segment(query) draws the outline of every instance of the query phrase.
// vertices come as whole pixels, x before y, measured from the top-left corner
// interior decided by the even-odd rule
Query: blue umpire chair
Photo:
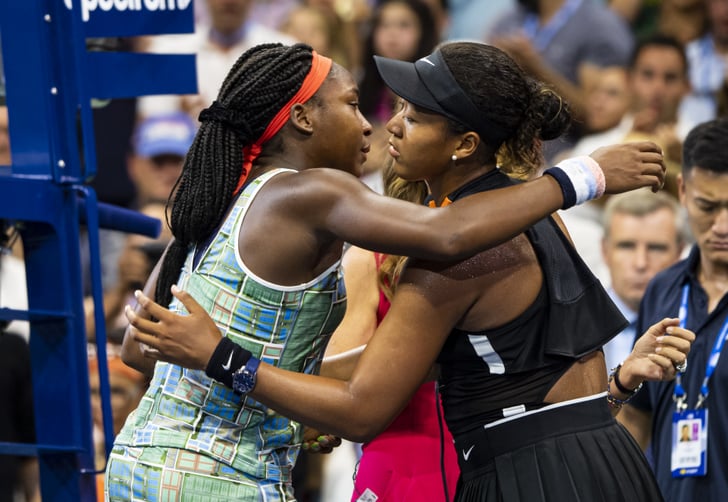
[[[20,0],[0,2],[0,36],[12,159],[10,166],[0,166],[0,222],[19,231],[23,244],[28,296],[28,310],[0,308],[0,320],[24,320],[30,322],[30,345],[37,444],[0,443],[0,454],[38,456],[43,501],[96,500],[94,455],[83,300],[80,232],[87,229],[93,296],[96,307],[96,341],[99,361],[106,361],[98,228],[107,228],[156,237],[161,223],[135,212],[99,203],[89,183],[96,174],[92,110],[92,98],[101,100],[155,94],[196,93],[195,55],[136,54],[91,50],[94,39],[191,32],[194,28],[192,0]],[[113,442],[113,433],[106,364],[99,365],[107,454]]]

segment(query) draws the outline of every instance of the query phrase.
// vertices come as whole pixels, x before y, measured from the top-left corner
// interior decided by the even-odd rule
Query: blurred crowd
[[[146,381],[119,361],[118,348],[126,325],[122,309],[144,283],[171,237],[166,225],[166,206],[197,128],[199,111],[215,100],[220,83],[242,52],[257,44],[304,42],[352,72],[360,86],[360,108],[373,127],[372,148],[363,180],[375,190],[382,190],[381,171],[386,162],[387,122],[396,100],[380,79],[372,55],[414,61],[430,53],[442,41],[477,40],[501,47],[534,77],[553,86],[576,117],[568,134],[543,145],[547,167],[567,156],[586,155],[606,144],[648,139],[661,145],[669,171],[664,193],[636,192],[612,201],[606,198],[565,211],[562,216],[580,253],[629,319],[634,316],[649,279],[677,260],[690,241],[677,200],[676,178],[681,166],[682,140],[695,125],[728,114],[728,0],[195,0],[195,33],[118,40],[120,50],[196,54],[199,94],[119,99],[94,109],[98,175],[92,183],[102,201],[134,209],[164,222],[162,234],[155,239],[104,231],[102,235],[104,314],[108,336],[114,428],[117,432],[142,395]],[[29,374],[17,361],[27,361],[27,342],[28,327],[18,323],[3,326],[0,354],[17,364],[0,364],[0,431],[8,432],[8,440],[32,441],[33,432],[26,430],[31,409]],[[329,456],[302,453],[298,465],[297,497],[300,502],[349,500],[359,446],[346,443]],[[0,307],[24,308],[15,303],[26,296],[22,278],[22,246],[13,242],[11,230],[3,228]],[[1,469],[0,501],[37,499],[37,469],[21,460]],[[10,164],[7,109],[0,105],[0,165]],[[94,304],[86,301],[88,339],[94,340]],[[98,393],[95,351],[89,351],[93,396]],[[98,434],[99,467],[104,467],[102,436]],[[631,343],[625,341],[608,350],[629,351]],[[607,354],[608,359],[619,361],[622,356]]]

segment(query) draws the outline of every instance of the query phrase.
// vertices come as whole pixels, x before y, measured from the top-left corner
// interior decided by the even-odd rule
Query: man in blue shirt
[[[728,117],[701,124],[693,129],[685,140],[682,173],[678,179],[680,199],[687,212],[688,220],[696,242],[688,257],[657,275],[650,283],[641,304],[636,332],[641,332],[652,323],[665,317],[679,316],[687,328],[695,332],[696,336],[687,360],[687,368],[678,380],[669,382],[649,382],[623,409],[619,417],[644,449],[651,443],[656,477],[667,502],[692,502],[698,500],[712,501],[723,500],[728,489],[728,384],[728,357],[718,358],[728,331],[728,152],[723,144],[728,135]],[[679,442],[679,433],[686,423],[700,441]]]

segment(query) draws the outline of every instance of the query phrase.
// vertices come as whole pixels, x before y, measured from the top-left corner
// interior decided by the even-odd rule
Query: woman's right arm
[[[562,207],[564,201],[560,184],[551,176],[544,176],[528,182],[472,195],[444,208],[428,209],[416,204],[381,196],[363,187],[359,181],[342,172],[328,169],[314,169],[299,173],[301,196],[291,200],[290,214],[300,218],[301,211],[305,209],[318,226],[317,230],[329,232],[340,239],[363,248],[386,253],[432,260],[462,259],[506,241]],[[647,186],[659,186],[664,178],[664,168],[659,150],[653,143],[635,143],[613,146],[597,150],[593,155],[605,172],[607,191],[611,193]]]

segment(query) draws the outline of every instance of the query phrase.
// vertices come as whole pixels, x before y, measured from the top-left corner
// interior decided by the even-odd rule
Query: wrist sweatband
[[[241,347],[228,338],[223,337],[220,341],[209,361],[205,371],[208,376],[231,388],[233,387],[233,375],[236,371],[244,366],[252,356],[251,352]]]
[[[604,174],[598,163],[592,158],[587,155],[567,159],[548,169],[543,173],[553,177],[560,186],[564,200],[562,209],[566,209],[603,195],[606,187]]]

